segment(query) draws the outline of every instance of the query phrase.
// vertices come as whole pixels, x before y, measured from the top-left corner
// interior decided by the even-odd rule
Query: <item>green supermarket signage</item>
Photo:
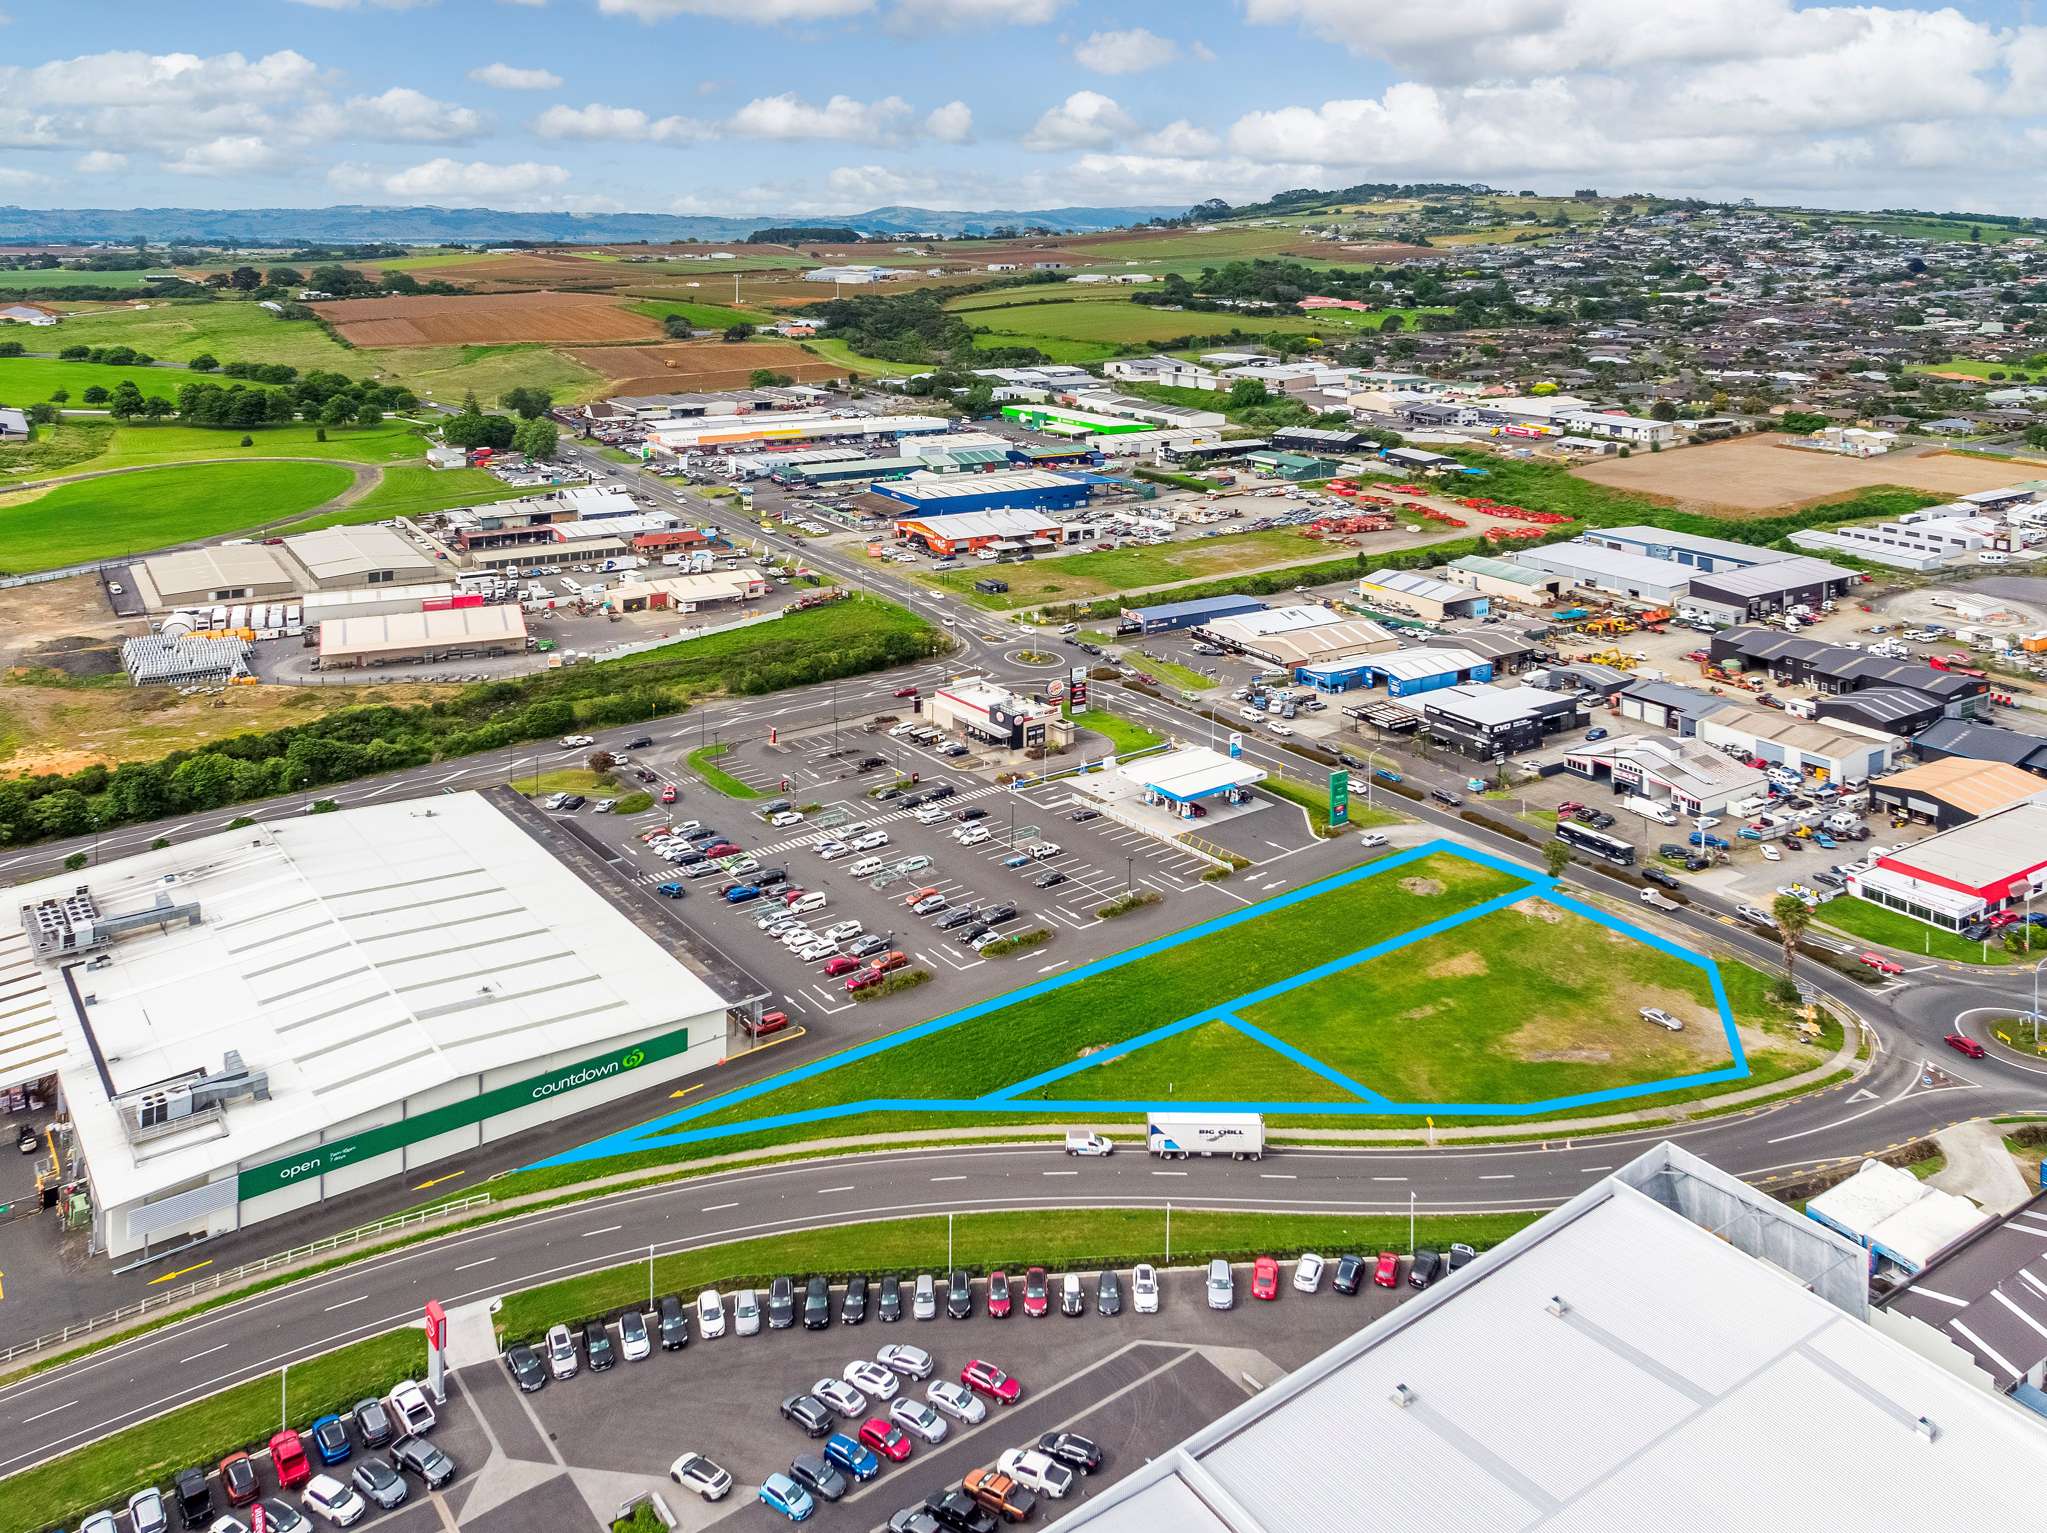
[[[509,1084],[265,1164],[242,1170],[238,1180],[238,1197],[244,1200],[303,1182],[420,1141],[526,1107],[685,1052],[689,1046],[688,1029],[680,1029],[609,1054],[571,1064],[548,1073]]]
[[[1328,782],[1328,817],[1332,827],[1348,823],[1349,771],[1336,771],[1329,774]]]

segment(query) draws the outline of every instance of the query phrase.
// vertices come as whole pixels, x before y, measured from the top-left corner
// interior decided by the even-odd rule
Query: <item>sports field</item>
[[[1166,1104],[1393,1123],[1421,1115],[1490,1118],[1595,1110],[1608,1103],[1711,1092],[1731,1082],[1780,1078],[1820,1062],[1820,1052],[1787,1042],[1752,970],[1727,987],[1715,963],[1562,894],[1537,872],[1442,840],[1377,859],[1302,889],[892,1034],[542,1162],[550,1167],[700,1144],[721,1149],[821,1124],[931,1113],[948,1123],[1016,1121],[1036,1113],[1141,1113]],[[1675,1035],[1639,1019],[1639,1007],[1664,1006],[1687,1024]]]
[[[0,495],[0,571],[18,573],[141,553],[184,542],[223,536],[294,517],[338,496],[354,482],[355,471],[337,463],[253,462],[158,467],[64,484],[49,489]]]

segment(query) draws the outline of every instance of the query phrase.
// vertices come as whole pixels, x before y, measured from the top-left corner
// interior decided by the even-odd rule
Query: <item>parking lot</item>
[[[952,1380],[972,1358],[990,1361],[1019,1381],[1023,1393],[1015,1406],[988,1406],[979,1424],[948,1418],[941,1443],[915,1442],[905,1463],[889,1463],[834,1504],[820,1504],[812,1527],[868,1530],[1014,1447],[1030,1447],[1043,1432],[1072,1431],[1094,1440],[1105,1462],[1058,1501],[1040,1496],[1034,1523],[1048,1522],[1386,1311],[1412,1290],[1364,1285],[1355,1297],[1334,1294],[1326,1275],[1317,1294],[1295,1293],[1285,1264],[1277,1303],[1252,1302],[1249,1267],[1236,1268],[1236,1306],[1227,1313],[1206,1309],[1202,1271],[1164,1272],[1159,1313],[1139,1316],[1129,1308],[1130,1273],[1124,1272],[1125,1310],[1110,1318],[1095,1310],[1095,1272],[1085,1274],[1085,1314],[1061,1315],[1054,1275],[1052,1312],[1039,1319],[1021,1314],[1021,1273],[1011,1273],[1015,1311],[1005,1320],[987,1315],[985,1281],[976,1281],[972,1317],[954,1322],[943,1313],[944,1275],[939,1274],[939,1318],[922,1322],[907,1317],[896,1323],[839,1324],[842,1290],[833,1291],[834,1324],[824,1330],[786,1329],[736,1336],[727,1299],[727,1335],[707,1340],[695,1330],[688,1347],[550,1384],[521,1396],[502,1367],[465,1369],[462,1382],[491,1423],[504,1455],[585,1485],[602,1483],[624,1494],[658,1488],[683,1527],[780,1525],[754,1498],[763,1477],[824,1446],[780,1415],[780,1404],[892,1342],[923,1348],[934,1360],[928,1381],[898,1377],[896,1399],[924,1400],[930,1383]],[[728,1498],[708,1507],[666,1480],[667,1467],[684,1452],[704,1453],[737,1481]],[[461,1526],[489,1533],[547,1533],[577,1524],[546,1521],[522,1498],[464,1514]],[[865,1410],[834,1424],[850,1432],[888,1407],[871,1398]]]

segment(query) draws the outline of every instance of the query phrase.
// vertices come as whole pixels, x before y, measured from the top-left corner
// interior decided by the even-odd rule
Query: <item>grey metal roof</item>
[[[1865,689],[1842,696],[1820,698],[1817,703],[1817,714],[1823,719],[1835,713],[1855,714],[1884,725],[1901,724],[1922,719],[1930,708],[1938,708],[1939,702],[1914,688],[1880,686]]]
[[[2021,766],[2032,766],[2036,757],[2047,761],[2047,738],[2004,727],[1957,719],[1941,719],[1932,724],[1916,738],[1915,747],[1923,753],[1931,751],[1981,760],[1995,760]]]
[[[2010,1217],[1971,1237],[1922,1270],[1911,1284],[1890,1294],[1880,1307],[1921,1320],[1964,1349],[2006,1390],[2027,1370],[2047,1358],[2047,1192],[2042,1192]]]
[[[1619,695],[1688,714],[1701,716],[1722,706],[1725,700],[1708,692],[1671,682],[1636,680]]]
[[[1854,572],[1810,557],[1799,556],[1768,563],[1698,574],[1692,581],[1694,594],[1717,593],[1747,599],[1794,591],[1831,583],[1846,582],[1856,578]]]
[[[1645,551],[1658,549],[1679,550],[1738,563],[1744,566],[1782,562],[1795,556],[1761,546],[1645,525],[1632,525],[1587,531],[1585,539],[1615,545],[1640,544]],[[1650,557],[1669,557],[1661,553],[1649,552]]]
[[[1523,634],[1503,629],[1484,629],[1454,633],[1428,636],[1419,641],[1423,647],[1458,648],[1474,652],[1495,660],[1528,654],[1538,647],[1535,641]]]

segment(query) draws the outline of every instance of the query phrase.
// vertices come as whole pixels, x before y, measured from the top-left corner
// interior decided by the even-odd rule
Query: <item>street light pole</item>
[[[1170,1266],[1171,1248],[1171,1205],[1169,1200],[1166,1204],[1165,1249],[1165,1265]]]
[[[2035,963],[2032,984],[2033,996],[2032,1005],[2033,1042],[2037,1052],[2039,1041],[2040,1010],[2039,993],[2040,969],[2047,965],[2047,957]]]
[[[1410,1189],[1410,1258],[1414,1255],[1416,1247],[1416,1192]]]
[[[1126,856],[1126,895],[1132,891],[1134,857]]]

